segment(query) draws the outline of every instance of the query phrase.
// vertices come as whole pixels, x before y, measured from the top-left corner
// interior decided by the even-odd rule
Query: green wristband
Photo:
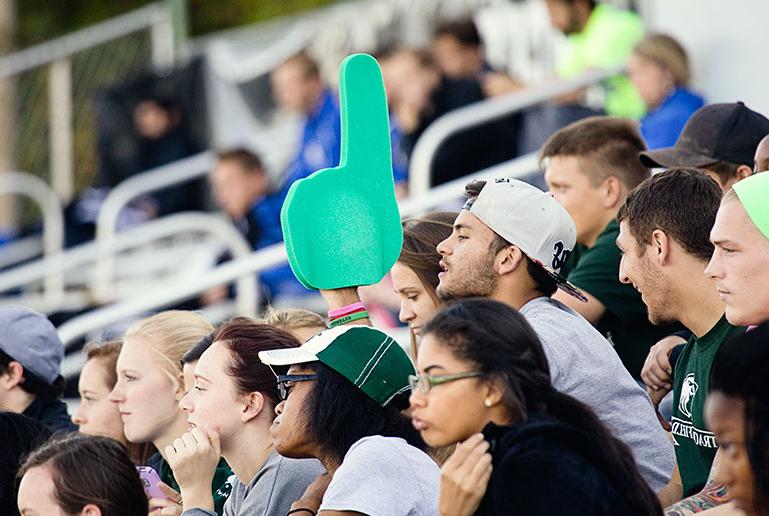
[[[364,310],[365,311],[358,312],[338,318],[329,322],[328,326],[331,328],[351,322],[363,319],[369,318],[368,312]]]

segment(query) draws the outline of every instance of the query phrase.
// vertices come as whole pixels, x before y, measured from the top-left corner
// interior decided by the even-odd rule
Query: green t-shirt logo
[[[679,410],[690,419],[692,415],[691,409],[693,401],[699,387],[694,378],[694,373],[690,373],[684,378],[681,390],[681,394],[679,400]]]

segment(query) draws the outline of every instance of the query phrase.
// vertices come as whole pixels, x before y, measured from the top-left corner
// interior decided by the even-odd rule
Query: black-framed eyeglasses
[[[473,371],[469,372],[441,375],[426,375],[428,374],[412,375],[409,376],[409,382],[412,392],[419,392],[423,394],[429,393],[433,386],[468,378],[480,377],[484,374],[479,371]]]
[[[288,381],[293,383],[305,381],[312,381],[318,378],[317,374],[289,374],[285,375],[277,375],[277,384],[280,400],[286,400],[289,393],[289,389],[287,385]]]

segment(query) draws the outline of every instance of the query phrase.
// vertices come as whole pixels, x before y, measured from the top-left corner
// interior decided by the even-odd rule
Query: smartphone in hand
[[[145,493],[149,499],[155,498],[164,499],[169,499],[169,497],[160,489],[158,485],[161,481],[158,473],[150,466],[137,466],[137,470],[139,473]]]

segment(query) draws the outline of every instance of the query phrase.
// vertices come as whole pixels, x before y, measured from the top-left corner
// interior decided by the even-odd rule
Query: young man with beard
[[[689,514],[725,503],[725,488],[714,480],[718,462],[718,444],[713,433],[707,429],[704,419],[704,408],[711,366],[722,343],[741,329],[731,325],[724,315],[724,308],[712,279],[705,275],[705,268],[714,248],[707,237],[715,219],[721,196],[719,185],[699,169],[672,169],[644,181],[628,197],[618,214],[620,229],[617,245],[623,253],[619,273],[620,281],[631,284],[641,293],[652,323],[663,325],[678,320],[693,333],[676,362],[673,379],[673,403],[672,434],[677,460],[677,465],[670,483],[658,493],[664,507],[676,504],[668,509],[668,514]],[[653,389],[649,391],[655,404],[668,392],[666,388]]]
[[[442,257],[437,294],[444,300],[468,297],[488,297],[505,303],[521,312],[540,337],[547,357],[554,387],[590,406],[615,435],[630,447],[638,464],[640,473],[653,489],[659,489],[666,483],[673,468],[674,459],[670,443],[657,421],[648,398],[624,367],[608,341],[580,315],[551,297],[558,288],[584,299],[581,293],[560,276],[560,271],[575,245],[576,229],[568,213],[550,195],[520,181],[503,178],[487,183],[478,181],[469,184],[466,189],[470,198],[456,220],[451,236],[437,246]]]

